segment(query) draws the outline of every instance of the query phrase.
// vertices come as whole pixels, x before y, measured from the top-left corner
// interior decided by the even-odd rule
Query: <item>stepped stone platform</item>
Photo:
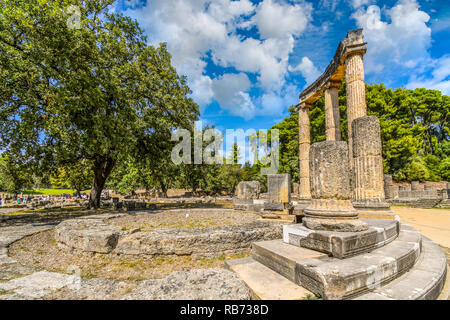
[[[277,294],[280,299],[294,299],[299,297],[294,294],[284,296],[282,292],[294,292],[295,285],[306,290],[304,296],[310,292],[325,299],[437,299],[446,281],[447,262],[443,251],[429,239],[422,237],[420,233],[411,227],[396,221],[399,228],[398,235],[393,239],[387,235],[383,241],[377,242],[381,246],[368,252],[344,259],[333,257],[328,254],[286,243],[282,239],[257,242],[253,243],[253,254],[251,258],[227,261],[227,267],[236,273],[247,285],[256,297],[263,299],[269,296],[276,299]],[[262,286],[256,287],[255,280],[262,271],[261,265],[265,267],[266,283]],[[284,285],[278,280],[280,276],[289,281],[289,285]],[[388,226],[388,220],[380,220]]]
[[[301,224],[289,225],[283,226],[283,241],[292,245],[308,248],[331,254],[334,257],[341,258],[345,258],[369,251],[382,246],[392,241],[398,236],[399,230],[399,222],[394,220],[368,219],[360,219],[369,225],[369,229],[358,233],[350,232],[336,232],[330,231],[312,230]]]

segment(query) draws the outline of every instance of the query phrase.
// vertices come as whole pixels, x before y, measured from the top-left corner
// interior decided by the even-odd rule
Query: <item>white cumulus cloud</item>
[[[306,80],[307,85],[311,84],[313,82],[321,75],[320,71],[316,68],[312,61],[307,57],[303,57],[301,63],[300,63],[295,67],[289,67],[289,71],[294,72],[300,72],[302,75]]]
[[[438,59],[434,60],[432,64],[432,69],[430,76],[413,76],[405,87],[413,89],[418,88],[423,88],[439,90],[446,95],[450,95],[450,55],[446,55]]]
[[[248,120],[254,116],[256,108],[252,102],[249,95],[246,91],[250,89],[251,85],[250,81],[245,73],[233,74],[229,73],[212,80],[212,88],[215,98],[223,108],[229,111],[233,115],[239,115]]]
[[[392,63],[407,68],[414,68],[420,63],[426,62],[429,58],[429,54],[428,50],[431,45],[431,29],[426,25],[430,18],[428,14],[421,10],[416,0],[399,0],[395,6],[385,11],[386,17],[391,19],[390,23],[382,20],[382,11],[377,5],[371,5],[366,9],[360,8],[353,16],[356,20],[359,27],[363,28],[365,39],[368,43],[368,52],[366,56],[367,65],[366,63],[367,72],[381,72]]]
[[[173,58],[173,64],[177,69],[177,73],[188,76],[188,84],[193,92],[193,99],[199,103],[202,109],[215,100],[224,109],[235,115],[248,119],[260,114],[271,115],[266,112],[280,112],[279,103],[296,103],[285,79],[288,74],[289,57],[293,50],[296,37],[304,33],[311,19],[312,5],[302,1],[293,3],[282,0],[264,0],[256,4],[248,0],[235,1],[231,0],[151,0],[143,7],[128,9],[125,14],[135,18],[148,33],[151,44],[157,45],[161,42],[167,42],[168,48]],[[219,76],[206,72],[207,62],[210,57],[215,66],[234,69],[236,73],[231,73],[227,70],[225,75]],[[263,92],[260,98],[250,96],[251,83],[246,74],[254,76],[258,81],[252,84]],[[248,30],[255,26],[261,37],[245,37],[240,30]],[[272,95],[279,95],[278,105],[271,99]],[[266,108],[271,100],[276,107]],[[228,90],[225,85],[231,86]],[[236,84],[243,85],[238,88]]]
[[[281,3],[271,0],[265,0],[257,7],[254,19],[262,38],[266,39],[269,38],[283,38],[288,37],[291,35],[298,35],[306,29],[308,23],[311,19],[312,5],[308,3],[290,5],[286,3]]]
[[[364,5],[366,5],[371,4],[375,2],[375,0],[350,0],[350,3],[353,8],[358,8]]]

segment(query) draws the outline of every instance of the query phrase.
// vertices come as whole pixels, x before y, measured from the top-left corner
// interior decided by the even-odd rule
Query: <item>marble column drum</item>
[[[368,230],[368,225],[364,222],[358,219],[358,213],[351,204],[350,173],[348,166],[348,144],[344,141],[324,141],[312,145],[310,152],[310,182],[312,199],[311,203],[304,211],[303,225],[310,229],[317,230],[335,231],[344,232],[353,232]]]
[[[311,199],[310,182],[310,169],[309,164],[310,142],[310,122],[309,113],[312,106],[308,104],[303,104],[299,110],[299,152],[300,174],[299,199],[303,200],[307,200]]]
[[[342,85],[341,81],[331,81],[327,84],[324,95],[325,99],[325,114],[326,136],[326,141],[341,141],[340,121],[339,100],[338,92],[338,88]]]
[[[385,174],[384,177],[384,184],[385,198],[388,199],[393,199],[394,197],[394,193],[393,180],[392,175],[388,174]]]
[[[368,217],[378,217],[393,218],[394,214],[390,210],[390,204],[385,201],[384,175],[383,171],[382,148],[379,119],[375,116],[365,116],[355,119],[352,124],[353,141],[353,179],[354,183],[353,198],[353,206],[359,211],[361,216]]]

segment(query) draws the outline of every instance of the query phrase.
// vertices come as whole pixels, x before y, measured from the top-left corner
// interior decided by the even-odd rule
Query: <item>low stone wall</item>
[[[58,246],[63,249],[87,252],[118,255],[131,258],[147,258],[176,255],[181,256],[190,256],[194,259],[209,257],[217,257],[229,254],[247,252],[251,247],[252,243],[256,241],[278,239],[282,237],[282,223],[267,221],[257,221],[240,225],[209,228],[187,229],[163,228],[148,232],[143,232],[139,229],[129,230],[123,230],[119,227],[111,225],[105,222],[109,219],[121,216],[121,214],[110,214],[108,215],[99,215],[67,220],[58,225],[55,229]]]
[[[282,233],[281,224],[269,222],[258,221],[238,226],[228,226],[215,228],[199,229],[161,229],[157,231],[149,232],[138,232],[120,239],[114,251],[117,254],[127,256],[151,257],[164,255],[167,256],[175,255],[182,256],[190,256],[194,259],[206,257],[218,257],[222,255],[245,252],[251,248],[252,242],[263,240],[269,240],[281,238]]]
[[[440,208],[450,209],[450,199],[445,199],[443,200],[435,207]]]
[[[400,205],[418,208],[430,208],[439,207],[440,203],[445,200],[437,199],[414,199],[406,198],[404,199],[392,199],[387,201],[390,203],[396,205]]]
[[[394,191],[394,198],[409,199],[439,199],[438,191],[436,190],[400,190],[398,191]]]

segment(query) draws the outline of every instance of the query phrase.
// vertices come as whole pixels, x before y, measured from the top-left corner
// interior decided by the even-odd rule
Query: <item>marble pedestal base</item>
[[[367,218],[382,219],[395,220],[397,217],[391,209],[389,203],[385,202],[353,202],[353,206],[358,212],[360,218]]]
[[[356,232],[363,231],[368,229],[368,224],[358,219],[358,212],[353,207],[350,200],[324,199],[313,199],[310,205],[304,210],[305,218],[303,218],[303,225],[308,228],[314,230],[334,231],[343,232]]]

